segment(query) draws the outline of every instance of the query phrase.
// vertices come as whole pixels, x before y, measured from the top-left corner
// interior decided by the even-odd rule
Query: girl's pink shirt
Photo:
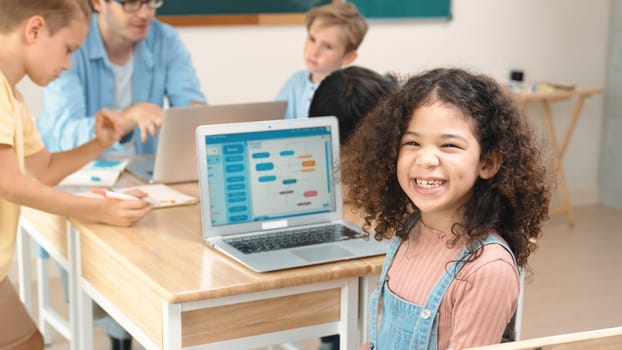
[[[439,311],[438,348],[455,350],[467,347],[492,344],[500,342],[504,329],[516,310],[520,289],[520,279],[518,271],[509,252],[497,243],[484,246],[482,254],[474,261],[467,263],[452,282],[442,300]],[[451,248],[446,243],[454,236],[435,230],[420,222],[412,230],[408,239],[402,243],[388,272],[389,288],[397,295],[410,302],[420,305],[424,304],[428,296],[450,264],[464,248],[464,244],[459,241]]]

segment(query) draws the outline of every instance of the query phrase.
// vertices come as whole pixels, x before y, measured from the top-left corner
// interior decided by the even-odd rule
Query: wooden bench
[[[605,350],[614,350],[622,349],[622,327],[611,328],[552,336],[546,337],[529,339],[520,341],[493,345],[471,348],[471,350],[566,350],[592,349]]]

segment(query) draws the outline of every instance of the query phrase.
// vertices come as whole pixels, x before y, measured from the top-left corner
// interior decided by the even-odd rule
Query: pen
[[[142,200],[139,198],[128,194],[97,188],[93,188],[92,187],[91,192],[102,196],[108,199],[133,200]]]

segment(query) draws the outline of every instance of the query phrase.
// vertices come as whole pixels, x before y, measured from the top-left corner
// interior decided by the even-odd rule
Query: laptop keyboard
[[[331,225],[299,229],[286,230],[234,238],[225,239],[226,242],[245,254],[257,253],[261,252],[292,248],[356,238],[363,238],[365,234],[350,229],[342,225],[336,224]]]

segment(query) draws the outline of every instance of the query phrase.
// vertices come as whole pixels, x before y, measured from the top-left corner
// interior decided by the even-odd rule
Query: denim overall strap
[[[495,243],[500,245],[509,253],[513,260],[514,264],[520,272],[521,270],[514,254],[510,248],[505,241],[501,240],[494,236],[489,236],[484,240],[484,244],[486,244]]]
[[[396,236],[393,241],[388,250],[386,256],[377,286],[371,296],[369,304],[370,321],[369,323],[370,345],[370,350],[374,350],[376,346],[377,340],[378,305],[384,285],[386,281],[386,276],[390,265],[401,243],[401,239]]]
[[[467,246],[460,254],[437,283],[428,297],[419,315],[419,319],[416,325],[409,349],[428,349],[432,340],[435,344],[438,339],[431,339],[431,335],[437,333],[438,312],[443,297],[454,278],[464,265],[466,260],[472,252]],[[481,247],[490,244],[499,244],[505,248],[511,255],[514,258],[513,254],[506,243],[493,236],[488,236],[481,241]]]

